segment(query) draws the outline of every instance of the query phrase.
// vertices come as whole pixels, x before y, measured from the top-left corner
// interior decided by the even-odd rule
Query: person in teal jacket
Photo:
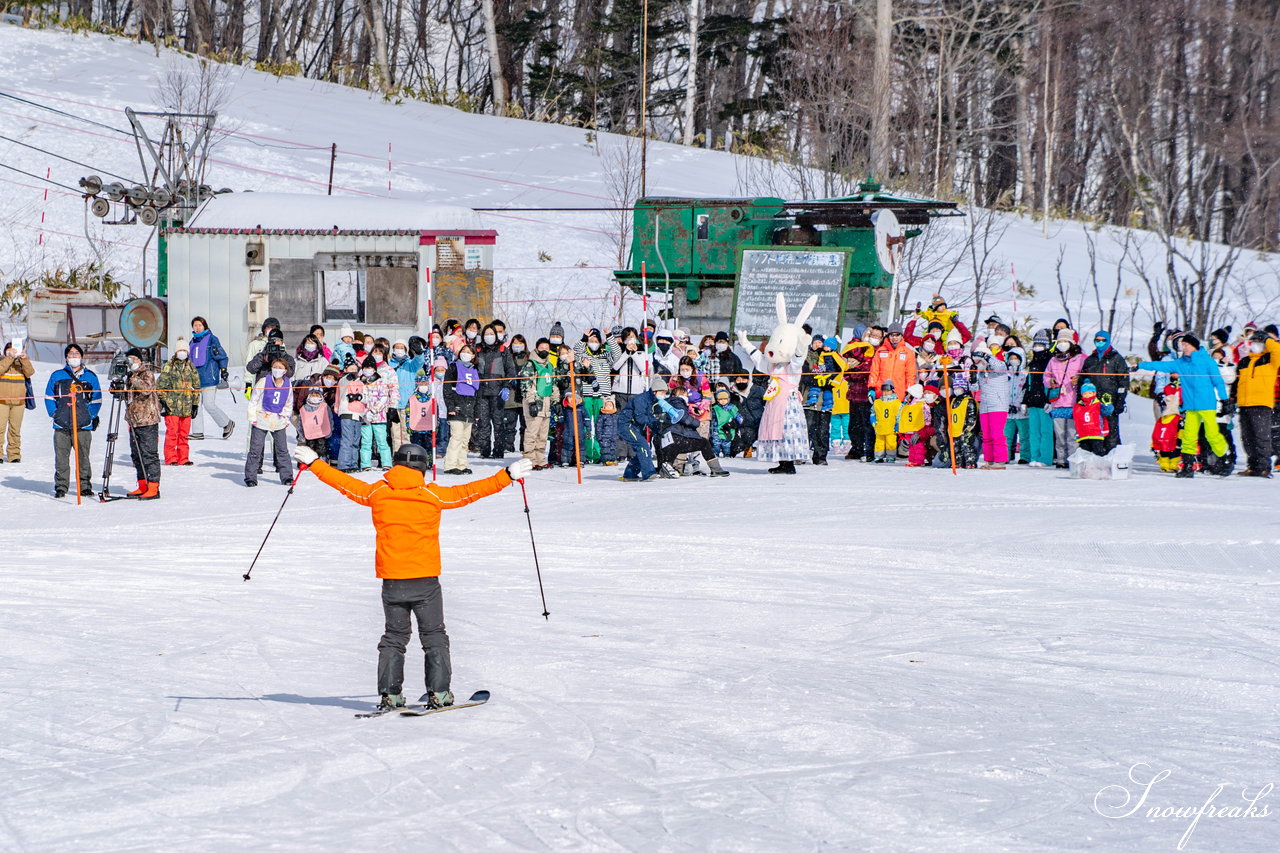
[[[1180,478],[1194,477],[1194,465],[1201,429],[1217,461],[1211,471],[1221,476],[1229,475],[1231,466],[1228,456],[1228,442],[1220,432],[1216,417],[1217,403],[1228,398],[1228,392],[1217,364],[1195,336],[1188,333],[1180,338],[1178,345],[1182,355],[1171,360],[1139,362],[1137,368],[1179,375],[1180,380],[1184,421],[1181,446],[1182,464],[1176,476]]]

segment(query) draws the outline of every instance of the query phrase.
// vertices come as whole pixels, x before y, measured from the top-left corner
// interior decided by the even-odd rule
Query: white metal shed
[[[468,208],[427,204],[408,200],[272,193],[238,193],[214,197],[199,209],[185,227],[167,229],[161,234],[158,291],[168,301],[169,341],[188,335],[190,318],[204,316],[230,355],[232,368],[243,365],[247,346],[268,316],[279,319],[290,351],[314,323],[324,324],[331,345],[343,323],[370,334],[396,339],[424,333],[447,316],[489,316],[492,311],[493,253],[498,232],[482,228],[478,215]]]

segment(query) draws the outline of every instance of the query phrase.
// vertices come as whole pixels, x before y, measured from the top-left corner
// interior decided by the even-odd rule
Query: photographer
[[[30,390],[30,380],[34,373],[33,365],[23,351],[23,342],[19,340],[8,343],[0,359],[0,450],[4,447],[6,435],[8,444],[7,453],[0,460],[15,464],[21,461],[21,426],[26,409],[35,407]]]
[[[65,367],[54,372],[50,377],[45,390],[46,411],[53,421],[55,452],[55,497],[60,498],[68,494],[70,457],[78,444],[78,483],[81,496],[92,496],[90,457],[92,431],[96,428],[101,401],[101,391],[97,376],[83,365],[83,352],[77,344],[68,344],[64,351]],[[73,425],[78,435],[73,436]]]
[[[254,376],[253,382],[256,387],[257,382],[271,375],[272,363],[278,360],[283,362],[286,368],[286,377],[291,379],[294,375],[296,370],[296,360],[286,352],[283,345],[283,333],[276,327],[267,332],[266,344],[261,351],[250,359],[247,365],[247,371]]]
[[[117,377],[114,363],[110,384],[110,392],[126,401],[125,419],[130,431],[130,449],[139,487],[125,496],[145,500],[158,499],[161,467],[158,451],[160,406],[155,373],[151,363],[145,362],[144,352],[134,347],[126,353],[127,371],[125,377]]]

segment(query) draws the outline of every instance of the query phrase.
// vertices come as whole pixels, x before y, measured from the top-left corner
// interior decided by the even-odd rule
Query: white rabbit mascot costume
[[[755,445],[757,456],[763,461],[780,463],[768,471],[777,474],[795,474],[795,462],[806,462],[811,454],[806,421],[798,389],[803,371],[809,337],[802,328],[816,304],[818,295],[809,296],[794,323],[788,322],[784,296],[779,291],[776,295],[778,322],[767,342],[759,350],[753,346],[742,331],[738,331],[739,344],[751,355],[757,370],[770,376],[765,405]]]

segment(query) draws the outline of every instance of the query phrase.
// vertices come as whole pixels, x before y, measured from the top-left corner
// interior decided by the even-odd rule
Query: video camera
[[[125,353],[118,350],[112,355],[108,375],[108,385],[111,390],[123,390],[125,386],[130,373],[128,357]]]

